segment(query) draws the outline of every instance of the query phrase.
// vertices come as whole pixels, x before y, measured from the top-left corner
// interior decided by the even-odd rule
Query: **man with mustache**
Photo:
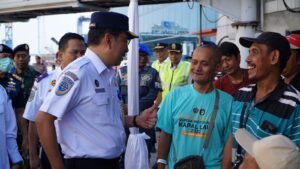
[[[233,133],[235,133],[237,129],[244,128],[255,137],[258,139],[264,138],[276,134],[281,134],[287,137],[299,147],[300,145],[300,98],[297,90],[293,87],[285,83],[281,77],[282,72],[291,54],[290,46],[286,38],[278,33],[272,32],[262,32],[257,38],[241,37],[239,41],[242,46],[249,48],[249,54],[246,60],[248,67],[248,78],[256,83],[255,84],[251,84],[239,90],[235,97],[235,101],[233,105],[232,121]],[[255,169],[259,168],[254,158],[247,154],[246,155],[238,145],[236,155],[237,159],[243,157],[244,159],[239,169]]]

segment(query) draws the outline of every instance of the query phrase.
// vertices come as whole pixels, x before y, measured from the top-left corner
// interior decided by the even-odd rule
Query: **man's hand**
[[[37,156],[30,157],[30,161],[29,159],[30,163],[30,169],[39,169],[40,167],[40,160],[38,156]]]
[[[155,126],[157,118],[157,113],[158,103],[155,102],[152,107],[149,108],[145,110],[138,116],[137,115],[136,121],[137,125],[142,128],[147,129],[153,128]]]
[[[239,169],[260,169],[257,163],[256,164],[256,160],[251,156],[252,155],[246,154],[243,160],[243,162],[240,166]]]
[[[28,158],[29,154],[29,150],[28,139],[27,137],[23,137],[22,146],[22,155],[24,158]]]

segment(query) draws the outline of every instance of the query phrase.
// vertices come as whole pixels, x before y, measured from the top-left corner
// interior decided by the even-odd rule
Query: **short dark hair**
[[[116,37],[120,35],[120,34],[125,31],[123,31],[118,29],[114,29],[108,28],[110,29],[106,28],[108,29],[102,28],[90,28],[89,32],[88,33],[88,37],[87,44],[90,45],[96,45],[100,44],[101,41],[105,34],[105,33],[109,33]]]
[[[219,49],[221,53],[222,56],[226,56],[230,57],[233,56],[237,57],[240,53],[240,50],[239,49],[234,43],[230,42],[223,42],[219,47]]]
[[[58,46],[59,51],[64,51],[67,47],[69,39],[70,40],[75,39],[80,40],[84,42],[84,38],[80,35],[75,33],[69,33],[71,32],[64,34],[59,41]]]

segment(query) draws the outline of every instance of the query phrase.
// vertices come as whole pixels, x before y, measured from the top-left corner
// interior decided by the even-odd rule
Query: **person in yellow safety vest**
[[[160,75],[161,68],[165,66],[166,63],[170,62],[169,58],[168,57],[168,48],[167,50],[168,44],[164,43],[157,42],[159,43],[156,43],[154,48],[153,48],[155,56],[156,56],[157,60],[152,63],[151,67],[157,70],[158,71]],[[162,100],[162,91],[159,91],[158,95],[157,96],[156,101],[159,105]]]
[[[151,67],[155,69],[159,72],[160,72],[160,70],[168,61],[169,63],[168,54],[167,46],[169,46],[165,43],[162,43],[158,42],[155,46],[153,50],[154,50],[154,53],[157,59],[158,60],[156,60],[152,63]]]
[[[162,69],[160,73],[162,84],[163,93],[162,94],[162,101],[169,92],[171,90],[179,86],[182,86],[188,84],[189,80],[190,70],[190,63],[186,61],[182,61],[181,59],[182,53],[182,45],[181,45],[177,43],[171,43],[168,48],[170,62],[167,62]]]

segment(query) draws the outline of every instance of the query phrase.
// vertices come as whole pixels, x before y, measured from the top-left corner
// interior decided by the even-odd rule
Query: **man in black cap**
[[[119,13],[109,12],[94,12],[91,17],[90,28],[88,34],[88,47],[84,56],[76,60],[64,69],[56,85],[46,98],[37,116],[36,121],[39,136],[52,167],[56,169],[65,169],[58,150],[57,143],[58,138],[65,160],[65,165],[67,169],[119,169],[119,158],[125,149],[125,134],[124,127],[140,127],[148,129],[154,127],[156,119],[155,106],[145,110],[137,116],[121,116],[121,111],[120,94],[115,72],[112,67],[120,64],[123,56],[128,50],[128,40],[139,37],[128,30],[128,17]],[[54,119],[59,119],[57,121],[57,140],[54,124]]]
[[[190,72],[190,63],[186,61],[182,61],[181,59],[182,55],[182,45],[177,43],[171,43],[168,48],[170,62],[167,62],[164,66],[159,73],[161,78],[163,91],[162,94],[162,101],[170,91],[171,90],[179,86],[182,86],[188,84],[189,80]]]
[[[256,82],[240,89],[235,96],[235,101],[233,106],[232,121],[233,133],[235,133],[238,128],[244,128],[258,139],[270,136],[271,135],[280,134],[284,135],[290,139],[299,147],[300,145],[300,104],[299,95],[295,89],[291,85],[285,84],[281,77],[282,72],[285,67],[291,53],[289,44],[286,38],[278,33],[272,32],[264,32],[256,38],[252,38],[240,37],[240,44],[245,47],[249,48],[249,55],[246,59],[248,66],[248,75],[249,79]],[[254,158],[247,154],[244,154],[240,146],[238,145],[236,155],[237,162],[244,157],[243,163],[241,164],[240,169],[256,169],[258,166]]]
[[[21,44],[17,46],[16,46],[13,51],[13,56],[16,66],[16,68],[11,72],[12,74],[12,79],[16,79],[20,81],[21,81],[21,86],[22,90],[23,91],[18,93],[18,96],[13,99],[12,98],[12,103],[15,110],[16,115],[19,129],[21,132],[18,136],[18,143],[22,150],[22,156],[27,159],[29,151],[28,153],[28,121],[26,120],[22,117],[25,109],[26,104],[30,94],[32,86],[33,86],[35,78],[39,76],[41,74],[36,71],[30,66],[29,65],[30,58],[29,51],[29,46],[26,44]]]

